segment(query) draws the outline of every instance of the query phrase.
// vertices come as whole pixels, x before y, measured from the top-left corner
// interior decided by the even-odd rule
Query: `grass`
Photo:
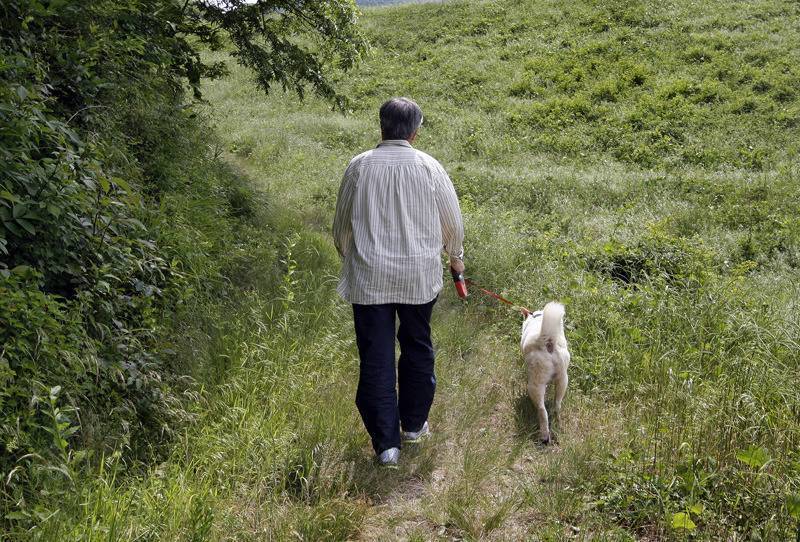
[[[176,444],[173,455],[138,478],[114,479],[119,459],[109,456],[96,476],[75,486],[80,496],[23,538],[93,540],[385,540],[730,539],[785,540],[797,537],[800,491],[800,321],[798,317],[800,250],[798,135],[800,114],[800,13],[793,3],[764,0],[728,3],[652,2],[568,3],[533,0],[409,5],[368,10],[362,20],[374,47],[358,72],[339,81],[354,103],[347,117],[312,99],[303,104],[282,93],[261,97],[241,70],[205,89],[228,159],[264,193],[270,210],[265,235],[286,239],[275,255],[281,265],[239,270],[251,279],[246,301],[224,315],[226,333],[217,339],[207,388],[196,402],[197,421]],[[340,176],[350,156],[376,144],[378,104],[391,95],[410,95],[420,102],[426,117],[417,146],[441,160],[457,188],[466,220],[468,274],[513,300],[535,308],[554,298],[566,303],[572,361],[570,384],[554,448],[535,445],[535,417],[525,394],[525,371],[518,350],[519,316],[476,294],[462,304],[447,287],[433,315],[439,387],[430,420],[435,435],[423,445],[406,448],[397,473],[376,469],[353,402],[357,365],[349,309],[333,293],[338,263],[328,234]]]

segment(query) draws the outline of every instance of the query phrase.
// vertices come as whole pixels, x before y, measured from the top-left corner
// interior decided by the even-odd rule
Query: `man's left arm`
[[[445,170],[441,166],[435,171],[436,177],[436,203],[439,214],[445,251],[449,256],[451,265],[456,271],[463,272],[463,254],[464,228],[458,199],[453,185]]]

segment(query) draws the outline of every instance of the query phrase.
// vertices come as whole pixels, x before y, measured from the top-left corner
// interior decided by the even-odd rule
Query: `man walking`
[[[380,107],[381,142],[377,147],[353,158],[347,168],[339,190],[333,227],[334,242],[343,262],[338,293],[352,305],[355,330],[360,359],[360,373],[356,403],[380,463],[386,466],[397,466],[401,441],[414,441],[429,433],[427,418],[435,393],[434,357],[430,324],[432,308],[443,285],[441,253],[446,252],[452,269],[463,273],[463,224],[455,190],[444,168],[432,157],[411,147],[424,118],[419,106],[408,98],[393,98]],[[397,335],[401,352],[397,368],[395,364],[395,316],[400,320]]]

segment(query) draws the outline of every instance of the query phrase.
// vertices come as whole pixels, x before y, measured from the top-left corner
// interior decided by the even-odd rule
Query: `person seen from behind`
[[[421,108],[409,98],[392,98],[382,105],[379,112],[382,139],[378,146],[353,158],[346,169],[339,189],[333,226],[334,242],[343,262],[337,292],[352,305],[356,339],[360,360],[360,373],[356,397],[356,403],[380,465],[393,467],[398,464],[401,442],[416,441],[429,434],[428,415],[433,401],[436,383],[430,321],[433,307],[443,286],[442,251],[448,256],[451,269],[464,273],[463,254],[464,231],[457,195],[448,174],[437,160],[412,146],[423,120]],[[400,321],[396,336],[400,346],[400,359],[395,363],[395,340],[396,319]]]

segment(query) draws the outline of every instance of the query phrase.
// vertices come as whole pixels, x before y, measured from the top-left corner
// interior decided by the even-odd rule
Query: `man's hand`
[[[455,271],[460,274],[464,274],[465,267],[463,261],[459,259],[453,258],[451,258],[449,263],[451,268]]]

